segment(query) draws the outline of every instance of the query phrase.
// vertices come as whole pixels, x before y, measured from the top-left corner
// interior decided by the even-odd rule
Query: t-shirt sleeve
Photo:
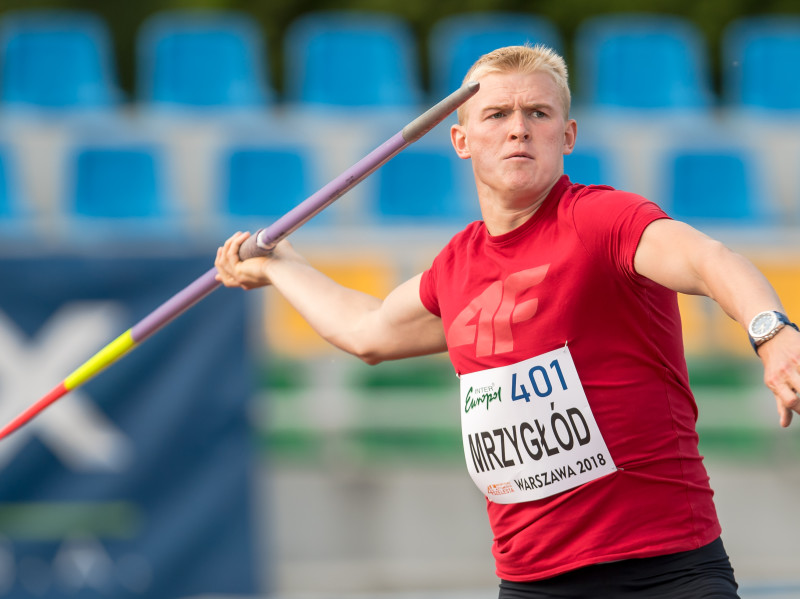
[[[422,273],[419,292],[421,300],[426,309],[436,316],[441,317],[441,311],[439,306],[437,289],[436,288],[436,277],[435,273],[436,261],[430,268]]]
[[[469,225],[462,231],[456,234],[438,254],[434,259],[430,268],[422,273],[419,292],[421,301],[426,309],[437,317],[442,317],[442,302],[447,300],[449,293],[445,294],[445,298],[440,298],[439,287],[445,281],[451,281],[450,275],[454,268],[455,256],[465,253],[465,247],[482,226],[482,221],[475,221]]]
[[[577,198],[573,204],[573,218],[577,232],[587,252],[594,256],[604,258],[619,272],[632,279],[641,281],[643,278],[634,271],[634,258],[641,236],[648,225],[656,220],[670,218],[658,205],[636,194],[605,188],[587,188],[586,192]]]

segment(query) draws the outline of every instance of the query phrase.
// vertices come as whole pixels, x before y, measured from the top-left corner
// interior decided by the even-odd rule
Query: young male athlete
[[[382,300],[342,287],[315,270],[284,241],[270,257],[239,261],[238,250],[248,233],[236,233],[218,251],[216,263],[222,283],[247,289],[272,284],[326,340],[370,363],[447,350],[461,381],[462,436],[469,473],[486,497],[501,598],[566,597],[737,598],[737,586],[722,542],[708,477],[697,449],[696,405],[688,383],[676,292],[709,296],[748,331],[765,370],[765,382],[775,395],[781,427],[789,426],[793,412],[800,412],[800,332],[788,321],[776,292],[750,262],[690,226],[670,219],[658,206],[638,196],[607,187],[573,184],[563,173],[563,156],[573,150],[578,126],[569,116],[570,100],[565,62],[551,50],[540,47],[504,47],[480,58],[465,79],[481,81],[480,91],[462,107],[450,134],[457,155],[472,162],[483,221],[471,223],[442,250],[429,269],[399,286]]]

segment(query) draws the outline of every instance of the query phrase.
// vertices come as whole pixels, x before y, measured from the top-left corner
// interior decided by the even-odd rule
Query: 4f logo
[[[525,291],[543,282],[550,264],[510,274],[504,281],[494,281],[458,315],[450,326],[447,337],[449,347],[455,347],[475,344],[476,357],[509,352],[515,348],[510,325],[533,318],[538,308],[538,297],[518,302],[518,297]]]

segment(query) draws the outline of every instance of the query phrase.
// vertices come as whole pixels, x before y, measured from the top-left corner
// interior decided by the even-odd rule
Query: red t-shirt
[[[676,293],[637,274],[632,261],[646,225],[667,216],[658,206],[636,195],[601,186],[574,185],[564,175],[531,219],[507,234],[491,237],[482,222],[474,222],[452,239],[422,276],[420,296],[427,309],[442,318],[451,360],[459,375],[512,364],[568,345],[595,418],[618,470],[600,479],[544,499],[514,504],[487,503],[498,577],[514,581],[542,579],[591,564],[638,557],[661,555],[698,548],[714,540],[721,534],[708,477],[698,451],[695,427],[697,409],[688,381]]]

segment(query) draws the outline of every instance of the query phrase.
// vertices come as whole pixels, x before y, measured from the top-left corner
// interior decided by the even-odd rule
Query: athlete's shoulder
[[[618,189],[608,185],[593,185],[571,184],[562,198],[561,205],[572,212],[576,210],[583,212],[625,210],[635,209],[639,207],[658,208],[655,203],[642,195],[632,192]]]
[[[646,198],[638,194],[624,190],[618,189],[610,185],[592,184],[588,185],[576,183],[572,183],[569,187],[565,195],[576,200],[587,201],[620,200],[625,200],[637,202],[648,202]]]
[[[466,246],[481,242],[485,237],[486,229],[483,221],[473,221],[460,231],[453,236],[445,247],[445,249],[449,248],[457,250]]]

